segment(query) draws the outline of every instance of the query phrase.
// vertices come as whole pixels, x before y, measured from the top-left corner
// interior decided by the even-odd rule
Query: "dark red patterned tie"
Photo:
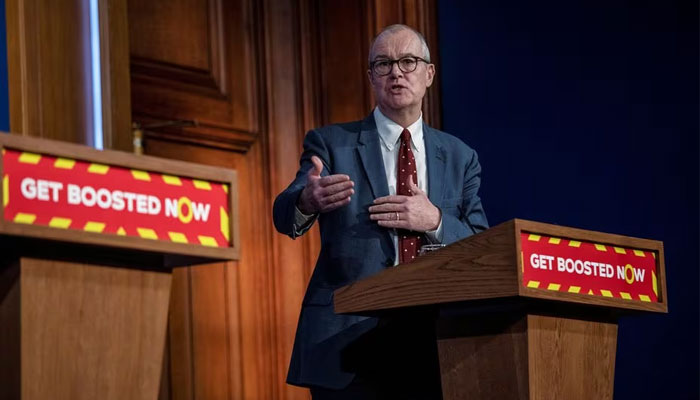
[[[415,159],[411,147],[411,136],[408,130],[404,129],[401,135],[399,154],[398,158],[397,191],[398,195],[412,196],[408,181],[410,176],[413,175],[413,182],[418,185]],[[411,262],[418,254],[418,248],[420,244],[420,236],[415,232],[407,230],[398,230],[399,256],[400,263]]]

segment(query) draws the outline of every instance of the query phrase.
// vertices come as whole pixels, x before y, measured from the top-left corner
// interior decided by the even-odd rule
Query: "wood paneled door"
[[[296,241],[275,233],[270,216],[273,198],[290,182],[297,168],[304,133],[313,126],[362,118],[371,111],[373,103],[366,76],[368,48],[374,35],[387,24],[404,22],[425,33],[437,63],[437,48],[435,0],[99,0],[105,145],[115,149],[132,151],[132,122],[143,129],[145,154],[231,168],[238,171],[241,248],[241,261],[178,269],[174,274],[169,320],[169,332],[161,393],[162,399],[308,399],[308,390],[284,384],[302,297],[320,247],[317,230]],[[86,1],[76,0],[61,1],[61,8],[46,0],[7,0],[12,114],[12,129],[17,132],[89,144],[90,98],[83,95],[91,85],[84,62],[86,43],[69,38],[85,36]],[[433,126],[439,127],[439,82],[435,83],[426,100],[423,113]]]

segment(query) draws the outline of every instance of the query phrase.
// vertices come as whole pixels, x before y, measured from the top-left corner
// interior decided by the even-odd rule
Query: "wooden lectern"
[[[158,399],[166,337],[172,268],[214,261],[238,259],[236,175],[235,171],[112,151],[99,151],[80,145],[1,134],[0,174],[3,178],[0,220],[0,399]]]
[[[335,312],[387,316],[413,309],[432,308],[434,320],[417,319],[415,323],[434,323],[435,327],[443,399],[612,399],[617,332],[617,316],[624,312],[667,312],[662,242],[570,228],[515,219],[419,258],[412,263],[389,269],[377,275],[338,289],[335,293]]]

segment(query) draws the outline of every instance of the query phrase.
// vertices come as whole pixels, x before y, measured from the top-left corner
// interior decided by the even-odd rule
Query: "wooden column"
[[[440,320],[437,324],[438,348],[442,381],[443,398],[451,400],[472,399],[541,399],[545,400],[568,399],[576,400],[597,399],[612,399],[617,330],[617,322],[603,318],[593,318],[593,313],[587,318],[569,318],[521,312],[511,312]]]
[[[26,400],[55,399],[156,399],[159,387],[171,280],[170,273],[112,267],[96,264],[82,264],[21,257],[7,264],[3,271],[0,286],[4,289],[0,305],[0,324],[3,328],[0,343],[3,355],[0,397]]]

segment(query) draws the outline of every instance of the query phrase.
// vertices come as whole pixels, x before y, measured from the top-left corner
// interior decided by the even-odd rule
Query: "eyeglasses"
[[[415,71],[419,61],[425,62],[427,64],[430,62],[419,57],[407,56],[397,60],[385,59],[376,60],[370,63],[370,68],[377,76],[384,76],[390,74],[393,68],[393,65],[396,63],[401,71],[405,73],[409,73]]]

